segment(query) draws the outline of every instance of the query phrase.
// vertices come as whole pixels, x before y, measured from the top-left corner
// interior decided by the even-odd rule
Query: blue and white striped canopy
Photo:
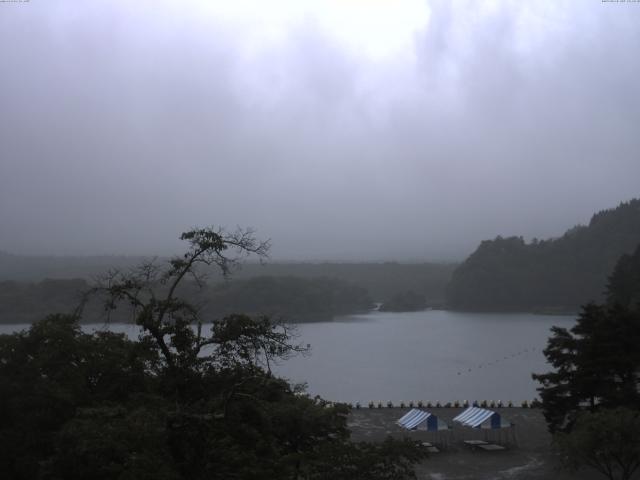
[[[503,420],[499,413],[477,407],[470,407],[454,418],[453,421],[454,421],[473,428],[482,428],[493,429],[509,427],[511,424]]]
[[[412,409],[395,423],[409,430],[422,430],[433,431],[444,430],[448,428],[447,423],[440,421],[434,414],[417,409]]]

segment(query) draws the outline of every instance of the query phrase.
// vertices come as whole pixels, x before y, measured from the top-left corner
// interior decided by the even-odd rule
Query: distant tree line
[[[210,314],[223,315],[239,311],[255,314],[263,314],[281,316],[286,320],[304,321],[309,316],[321,316],[330,317],[334,315],[362,312],[370,310],[374,304],[365,289],[343,280],[325,277],[304,278],[287,276],[276,277],[270,276],[261,276],[244,280],[221,283],[215,285],[205,293],[209,298],[208,306]]]
[[[405,291],[412,290],[425,296],[430,302],[443,303],[445,298],[445,288],[456,265],[451,263],[347,262],[340,263],[330,262],[271,262],[262,264],[255,262],[246,262],[234,275],[234,280],[245,280],[256,277],[287,277],[310,278],[322,277],[339,279],[366,289],[374,301],[381,302],[388,300],[391,296]],[[114,268],[125,271],[149,260],[148,258],[115,256],[76,257],[23,256],[10,254],[0,251],[0,281],[12,281],[37,283],[47,279],[90,279],[103,272]],[[218,270],[209,270],[211,284],[223,280]],[[157,261],[166,261],[159,257]]]
[[[387,301],[380,305],[379,311],[398,312],[406,312],[423,310],[427,308],[427,303],[425,297],[413,291],[407,291],[396,294]]]
[[[413,291],[423,296],[431,303],[443,303],[445,299],[445,289],[457,264],[451,263],[402,263],[398,262],[324,263],[283,263],[271,262],[262,266],[254,264],[245,264],[242,269],[235,274],[233,278],[242,279],[257,276],[289,276],[309,278],[318,277],[326,277],[340,279],[366,289],[372,299],[376,302],[385,302],[395,295],[408,291]]]
[[[456,269],[447,288],[447,303],[451,308],[467,310],[540,310],[552,312],[577,311],[580,306],[588,301],[603,301],[607,279],[620,255],[631,253],[640,242],[640,200],[635,199],[620,205],[614,209],[601,211],[593,216],[588,226],[578,226],[568,230],[561,238],[526,242],[520,237],[500,237],[482,242],[475,252]]]
[[[299,322],[316,319],[329,319],[335,315],[356,313],[370,310],[373,304],[366,290],[343,280],[323,277],[309,278],[263,276],[242,280],[224,281],[202,286],[191,280],[183,282],[179,288],[181,295],[200,309],[202,314],[210,318],[220,318],[228,314],[240,311],[252,314],[264,314],[279,317],[286,321]],[[68,280],[47,280],[37,283],[27,283],[8,281],[0,282],[0,323],[29,323],[44,317],[49,311],[72,313],[80,301],[83,292],[89,289],[90,283],[82,279]],[[97,302],[90,302],[85,309],[84,321],[100,322],[105,320],[104,310]],[[129,310],[125,308],[112,313],[111,321],[129,321],[131,316]],[[160,291],[167,288],[159,283],[157,287]]]
[[[56,280],[47,279],[37,283],[10,281],[0,281],[0,323],[30,323],[36,320],[41,319],[51,312],[72,312],[79,304],[83,292],[89,289],[88,281],[82,279]]]

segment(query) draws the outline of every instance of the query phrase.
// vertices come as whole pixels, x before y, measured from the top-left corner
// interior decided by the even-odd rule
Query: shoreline
[[[524,315],[547,316],[577,317],[580,313],[575,311],[547,309],[535,310],[472,310],[448,308],[436,308],[428,307],[421,310],[399,311],[381,311],[376,308],[366,311],[356,311],[348,313],[336,313],[332,314],[322,313],[292,314],[277,316],[273,316],[273,318],[280,318],[284,323],[293,325],[298,324],[327,323],[335,322],[342,318],[356,316],[368,315],[377,313],[384,314],[410,314],[423,313],[434,311],[488,315]],[[30,325],[44,318],[47,314],[42,315],[34,314],[16,314],[17,317],[26,317],[17,321],[12,319],[6,322],[0,315],[0,325]],[[104,321],[93,320],[81,321],[80,325],[97,325],[104,324]],[[134,322],[124,322],[120,320],[113,323],[131,324],[134,325]],[[258,313],[253,313],[249,316],[262,315]],[[204,323],[213,323],[214,321]]]

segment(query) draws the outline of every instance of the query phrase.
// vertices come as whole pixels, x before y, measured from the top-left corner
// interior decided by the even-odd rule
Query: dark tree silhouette
[[[566,466],[575,469],[585,465],[593,468],[611,480],[618,479],[629,480],[640,465],[640,352],[637,347],[640,341],[640,308],[631,300],[639,285],[635,269],[638,264],[639,248],[634,255],[621,257],[610,280],[607,295],[609,303],[604,305],[590,304],[584,307],[575,326],[570,329],[554,327],[547,347],[544,352],[554,371],[544,374],[534,374],[533,378],[541,382],[540,393],[543,410],[549,429],[554,435],[554,443]]]
[[[202,286],[205,281],[200,266],[218,266],[226,276],[241,257],[248,254],[266,255],[269,243],[256,241],[251,232],[241,231],[229,235],[220,230],[198,229],[181,235],[190,244],[186,253],[163,266],[150,261],[129,272],[110,272],[87,295],[100,295],[109,310],[127,303],[141,332],[138,342],[110,332],[82,333],[77,315],[52,315],[32,325],[28,331],[0,337],[0,477],[16,479],[190,479],[313,479],[352,480],[356,478],[399,480],[415,478],[412,466],[426,456],[418,444],[390,440],[382,444],[350,443],[346,420],[349,407],[306,395],[303,388],[276,377],[271,370],[272,362],[306,350],[295,344],[289,330],[265,317],[254,318],[236,313],[214,322],[210,332],[204,332],[199,310],[180,296],[181,283],[189,277]],[[363,466],[366,477],[354,476]]]

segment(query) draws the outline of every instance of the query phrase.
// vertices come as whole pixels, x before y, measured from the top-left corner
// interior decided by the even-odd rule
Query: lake
[[[297,327],[298,343],[311,345],[311,354],[305,357],[296,357],[275,367],[276,372],[296,383],[307,382],[309,392],[331,400],[366,404],[370,401],[432,401],[497,400],[518,402],[535,398],[537,384],[531,378],[531,372],[541,373],[549,370],[542,351],[546,344],[550,327],[554,325],[569,327],[575,323],[574,317],[505,313],[475,313],[432,310],[407,313],[377,312],[339,317],[332,321],[301,324]],[[133,338],[137,337],[137,327],[114,323],[110,329],[125,332]],[[29,326],[24,325],[0,325],[0,333],[9,333]],[[85,325],[84,330],[91,331],[104,326],[100,325]]]

